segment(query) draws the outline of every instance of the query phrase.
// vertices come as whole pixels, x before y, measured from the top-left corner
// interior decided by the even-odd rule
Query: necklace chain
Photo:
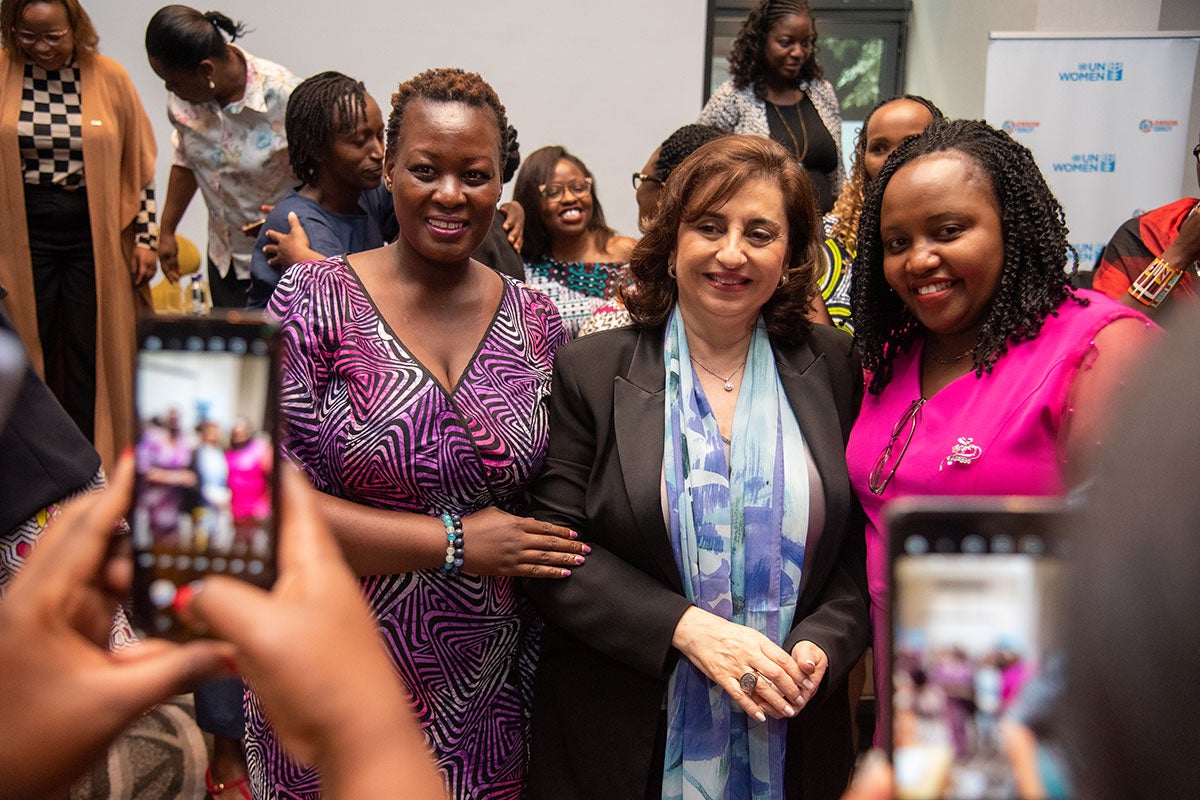
[[[801,135],[803,139],[804,143],[802,152],[799,143],[790,125],[782,113],[778,105],[773,102],[768,100],[768,102],[775,111],[780,120],[783,124],[793,144],[793,149],[798,161],[802,164],[807,153],[808,144],[807,133],[803,114],[799,107],[799,101],[794,105],[800,124]]]
[[[746,358],[725,378],[707,366],[695,356],[690,356],[691,360],[705,371],[722,381],[724,390],[728,392],[732,392],[734,387],[731,381],[734,376],[745,366],[747,362]]]
[[[948,358],[942,358],[935,355],[930,349],[926,348],[926,352],[931,360],[936,363],[945,365],[956,363],[969,356],[973,355],[976,349],[975,344],[968,349],[958,355]]]

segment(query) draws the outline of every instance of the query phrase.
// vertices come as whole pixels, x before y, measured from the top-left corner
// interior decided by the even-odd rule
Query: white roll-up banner
[[[1179,199],[1181,162],[1194,144],[1188,140],[1188,124],[1200,35],[1190,33],[1180,36],[1151,35],[1141,39],[1134,35],[1106,38],[1081,33],[1067,38],[1048,38],[1046,34],[994,34],[989,43],[986,80],[985,115],[989,124],[1003,129],[1031,149],[1050,186],[1065,210],[1072,243],[1079,252],[1081,270],[1093,269],[1103,247],[1119,225],[1134,215]]]

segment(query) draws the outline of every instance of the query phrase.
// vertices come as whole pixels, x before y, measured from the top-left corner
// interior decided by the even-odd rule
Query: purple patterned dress
[[[285,346],[280,403],[287,427],[282,443],[320,491],[364,505],[434,515],[452,511],[465,515],[490,506],[523,514],[526,486],[542,466],[548,435],[548,398],[554,353],[568,339],[556,309],[546,296],[507,278],[498,311],[458,384],[449,395],[392,333],[350,266],[341,258],[292,266],[280,282],[269,307],[281,323]],[[414,707],[454,798],[518,798],[523,790],[532,681],[542,623],[511,578],[466,575],[450,578],[435,570],[363,578],[362,584],[397,668],[412,692]],[[247,758],[256,798],[306,798],[320,796],[316,774],[284,759],[255,696],[247,695]]]

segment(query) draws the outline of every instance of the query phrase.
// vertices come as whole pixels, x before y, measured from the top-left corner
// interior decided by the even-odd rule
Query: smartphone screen
[[[1063,680],[1062,610],[1066,574],[1062,540],[1056,533],[1066,506],[1046,500],[973,501],[949,498],[901,506],[888,518],[892,560],[891,740],[898,799],[1004,800],[1026,797],[1066,798],[1071,796],[1065,763],[1053,732]]]
[[[272,326],[256,315],[232,313],[227,317],[154,318],[140,323],[136,379],[137,444],[135,497],[130,516],[135,564],[133,605],[135,625],[145,634],[175,639],[192,638],[171,609],[178,589],[207,574],[224,574],[268,588],[275,580],[275,453],[273,408],[276,352]]]

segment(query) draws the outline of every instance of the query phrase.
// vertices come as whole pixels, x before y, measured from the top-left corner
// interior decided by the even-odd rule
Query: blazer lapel
[[[614,377],[614,423],[616,442],[626,493],[639,528],[650,548],[655,561],[672,587],[683,594],[682,585],[662,514],[661,487],[665,417],[664,404],[665,370],[661,327],[641,331],[626,375]]]
[[[799,348],[775,352],[781,382],[821,478],[825,497],[825,514],[824,529],[837,530],[844,526],[849,502],[850,485],[846,468],[840,421],[830,384],[828,368],[824,355],[815,356],[808,344]],[[819,546],[825,530],[809,530],[806,539],[806,553],[799,596],[803,605],[811,574],[815,573],[813,562],[822,555]]]

